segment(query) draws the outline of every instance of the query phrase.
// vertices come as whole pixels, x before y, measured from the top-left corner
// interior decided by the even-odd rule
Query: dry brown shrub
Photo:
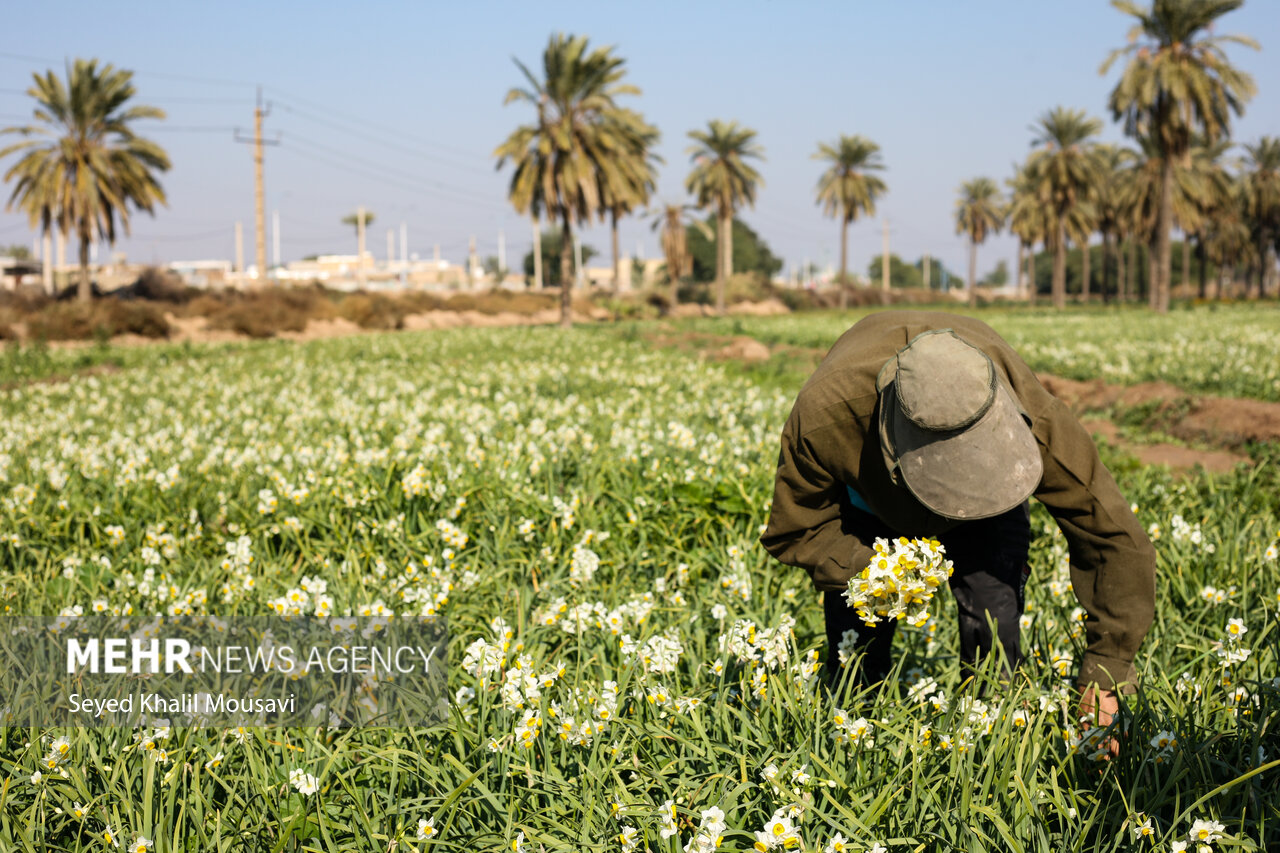
[[[440,310],[448,310],[448,299],[439,294],[425,291],[406,291],[397,295],[397,299],[401,302],[406,314],[414,314]]]
[[[559,294],[536,293],[498,289],[476,295],[475,310],[487,314],[510,313],[531,314],[557,307],[559,303]]]
[[[150,338],[167,338],[171,330],[161,307],[147,302],[106,299],[85,303],[80,301],[51,303],[29,318],[29,337],[48,340],[85,340],[122,334],[134,334]]]
[[[360,328],[390,330],[403,328],[406,305],[401,301],[382,294],[357,292],[345,296],[337,305],[338,315],[357,324]]]
[[[310,316],[306,305],[282,298],[277,294],[263,291],[240,294],[227,293],[222,305],[206,316],[209,328],[230,330],[255,338],[271,337],[282,331],[303,331]]]
[[[283,288],[264,288],[247,291],[227,290],[207,293],[195,298],[186,307],[185,313],[189,316],[206,316],[210,329],[226,329],[257,338],[271,337],[282,331],[301,332],[310,319],[330,319],[337,315],[329,291],[318,287]]]

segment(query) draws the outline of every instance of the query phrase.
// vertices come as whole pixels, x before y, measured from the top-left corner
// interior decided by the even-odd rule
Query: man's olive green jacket
[[[880,519],[905,536],[936,535],[959,523],[933,514],[890,477],[878,437],[876,378],[884,364],[921,332],[948,328],[989,356],[1029,418],[1042,457],[1043,477],[1033,494],[1055,518],[1069,545],[1072,587],[1086,614],[1087,651],[1081,663],[1080,681],[1108,687],[1135,681],[1134,658],[1154,616],[1155,550],[1099,457],[1092,439],[1063,403],[1048,393],[1009,344],[982,321],[941,312],[887,311],[866,317],[842,335],[801,390],[783,430],[770,520],[761,540],[766,550],[781,562],[808,570],[817,589],[837,591],[870,562],[872,548],[851,532],[846,485],[857,491]]]

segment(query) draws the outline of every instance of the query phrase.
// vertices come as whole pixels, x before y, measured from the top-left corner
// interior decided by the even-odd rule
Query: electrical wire
[[[492,170],[486,169],[426,152],[419,148],[388,140],[385,136],[352,127],[331,119],[315,115],[287,104],[273,101],[273,106],[278,106],[283,110],[306,120],[320,124],[410,155],[436,161],[453,168],[458,168],[482,175],[492,174]],[[403,128],[395,133],[404,134]]]
[[[286,143],[285,147],[297,155],[370,180],[378,181],[401,190],[427,194],[446,192],[439,187],[425,187],[414,181],[391,177],[361,169],[352,167],[347,164],[298,148],[293,148]],[[446,200],[472,204],[491,209],[500,209],[500,205],[469,197],[455,196]]]
[[[268,87],[267,91],[277,92],[287,101],[293,101],[313,109],[323,111],[330,121],[341,122],[358,125],[362,132],[366,128],[379,129],[389,134],[396,135],[403,134],[405,129],[381,124],[347,114],[334,111],[330,105],[321,104],[299,96],[288,93],[274,87]],[[455,154],[469,160],[475,157],[474,151],[449,146],[434,142],[422,142],[425,146],[449,153]],[[282,108],[286,108],[286,104],[281,104]]]
[[[301,142],[304,146],[316,148],[325,153],[340,157],[347,161],[351,161],[371,169],[389,173],[389,177],[400,179],[406,177],[417,182],[429,185],[436,189],[458,193],[468,196],[477,197],[475,193],[471,190],[412,173],[396,167],[358,157],[354,157],[346,152],[304,137],[298,137],[291,134],[288,139],[293,143]]]

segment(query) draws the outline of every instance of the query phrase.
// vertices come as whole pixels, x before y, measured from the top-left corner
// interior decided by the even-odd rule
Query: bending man
[[[869,564],[875,537],[938,537],[956,567],[950,583],[958,605],[962,664],[969,668],[993,645],[989,616],[1009,662],[1020,661],[1019,620],[1023,610],[1030,536],[1028,499],[1034,495],[1052,514],[1068,541],[1073,589],[1086,613],[1087,650],[1079,672],[1084,711],[1092,711],[1097,700],[1100,722],[1107,723],[1118,706],[1114,691],[1135,681],[1134,658],[1154,616],[1155,552],[1088,435],[1066,406],[1047,392],[1011,346],[982,321],[940,312],[891,311],[874,314],[853,325],[834,345],[800,393],[784,427],[770,519],[761,543],[779,561],[806,569],[824,596],[830,674],[839,673],[838,647],[847,630],[857,631],[855,651],[863,656],[863,679],[878,680],[888,673],[895,620],[867,628],[840,595],[851,577]]]

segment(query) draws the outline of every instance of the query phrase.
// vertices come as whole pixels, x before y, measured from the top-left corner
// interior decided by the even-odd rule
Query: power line
[[[380,129],[389,134],[400,135],[404,133],[404,128],[384,125],[351,115],[335,112],[330,105],[321,104],[299,96],[288,93],[273,87],[267,87],[269,91],[275,91],[285,98],[307,106],[311,108],[324,111],[331,121],[338,120],[344,121],[349,125],[353,123],[358,125],[362,128],[369,128]],[[432,142],[424,142],[426,146],[461,156],[467,159],[471,159],[475,156],[473,151],[454,147]],[[339,119],[335,117],[344,117]]]
[[[234,126],[201,126],[161,125],[152,128],[148,128],[146,132],[182,132],[205,133],[234,133],[236,129]]]
[[[318,154],[286,145],[294,154],[311,159],[339,170],[348,172],[367,179],[381,182],[402,190],[407,190],[427,194],[445,192],[451,192],[437,187],[425,187],[413,182],[382,175],[362,169],[355,168],[339,161],[335,161]],[[458,196],[447,200],[474,204],[492,209],[500,209],[501,206],[474,198]]]
[[[150,241],[171,242],[206,239],[216,236],[230,236],[230,228],[224,227],[213,231],[209,231],[192,234],[174,235],[146,235],[134,234],[128,235],[128,240],[146,242]]]
[[[407,173],[402,169],[357,157],[352,156],[346,152],[314,141],[303,137],[291,136],[288,141],[295,142],[300,142],[305,146],[313,147],[372,169],[392,173],[388,176],[399,179],[407,177],[413,180],[444,191],[450,191],[473,197],[476,195],[472,190],[411,173]]]
[[[385,136],[368,132],[362,129],[354,128],[347,124],[310,113],[287,104],[276,101],[274,105],[301,118],[318,123],[393,149],[418,157],[435,160],[451,167],[464,169],[480,174],[492,174],[490,170],[482,169],[470,164],[462,163],[425,152],[412,146],[408,146],[389,140]],[[401,128],[397,133],[404,133]]]

